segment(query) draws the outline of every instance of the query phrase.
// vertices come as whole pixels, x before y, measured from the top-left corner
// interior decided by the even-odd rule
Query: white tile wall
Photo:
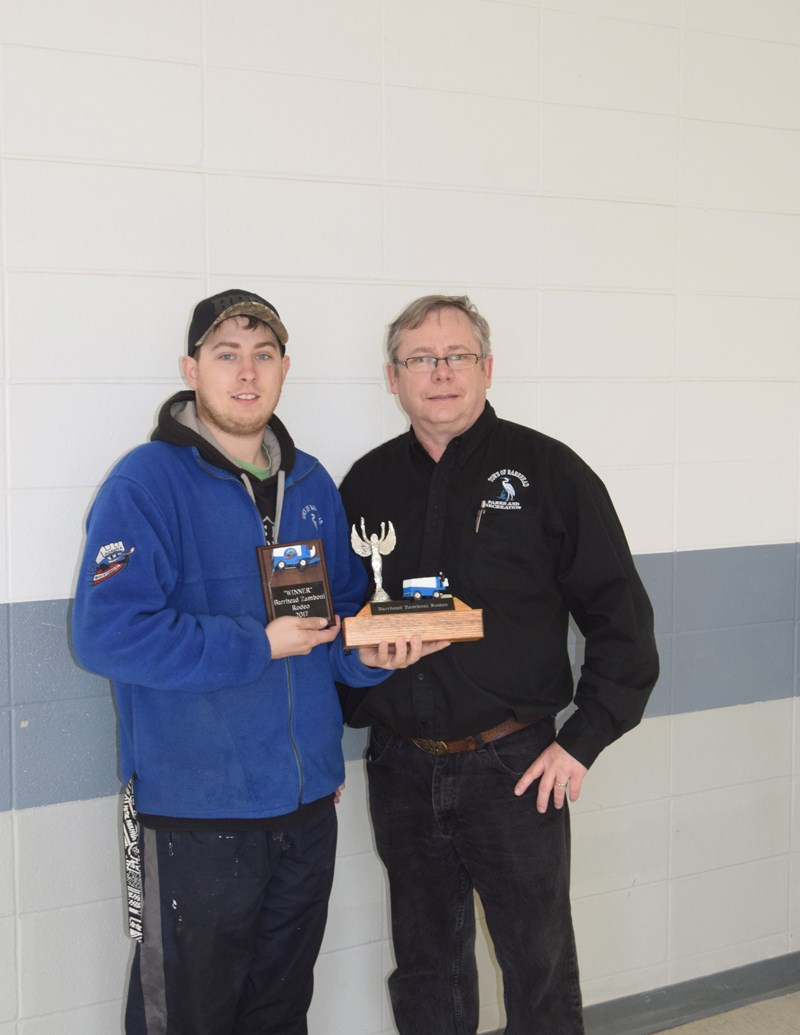
[[[244,276],[365,278],[374,277],[380,264],[381,248],[381,195],[378,187],[230,175],[209,177],[207,182],[208,212],[209,266],[214,275],[235,284]],[[243,234],[242,226],[254,228]],[[281,309],[277,295],[274,303]]]
[[[541,256],[542,282],[548,286],[633,289],[639,291],[670,291],[675,289],[677,232],[674,209],[662,206],[567,199],[546,198],[541,201]],[[608,246],[611,239],[616,243],[613,249]]]
[[[685,28],[708,32],[723,32],[732,35],[800,45],[800,11],[792,0],[763,0],[755,5],[747,0],[692,0],[691,4],[685,6]]]
[[[56,384],[29,383],[13,385],[8,390],[11,425],[9,473],[16,491],[36,489],[42,483],[41,458],[47,456],[51,465],[48,483],[58,490],[79,486],[91,486],[96,479],[98,470],[107,471],[120,456],[145,440],[154,426],[163,398],[182,385],[176,381],[174,385],[159,383],[140,383],[104,384],[79,382]],[[55,429],[40,418],[43,412],[56,413],[60,411],[71,430],[70,434],[54,434]],[[74,449],[76,440],[92,444],[90,449],[78,450]],[[98,428],[107,429],[99,435]]]
[[[796,381],[800,370],[800,301],[792,298],[762,298],[688,294],[680,296],[678,303],[677,375],[685,379],[716,378],[722,370],[729,377],[748,382],[761,379]]]
[[[600,466],[598,471],[610,494],[625,531],[630,548],[634,554],[660,553],[664,543],[675,539],[674,506],[674,475],[672,466],[611,468]]]
[[[566,290],[541,292],[541,324],[540,373],[543,378],[572,378],[596,380],[634,378],[655,380],[672,376],[674,365],[676,316],[674,296],[667,294],[639,294],[607,292],[580,292]]]
[[[498,285],[528,285],[536,282],[538,269],[535,245],[539,232],[537,198],[494,193],[479,194],[462,191],[443,191],[387,187],[385,194],[384,225],[384,275],[394,280],[421,280],[432,285],[445,281]]]
[[[688,119],[700,119],[796,129],[800,128],[800,112],[795,102],[800,86],[800,67],[795,46],[743,38],[685,31],[682,42],[681,114]],[[755,16],[756,6],[750,10]]]
[[[118,898],[23,915],[19,921],[19,937],[21,980],[20,1015],[25,1018],[88,1006],[121,998],[132,945],[125,932],[122,900]]]
[[[750,783],[760,785],[765,781],[789,776],[792,771],[792,724],[793,702],[788,699],[673,716],[672,720],[671,769],[671,789],[673,796],[696,794],[708,790],[740,786]]]
[[[670,852],[669,801],[665,798],[635,805],[592,811],[576,811],[572,820],[573,848],[572,875],[572,894],[578,899],[665,881],[668,876]]]
[[[120,998],[107,1002],[72,1010],[58,1012],[49,1016],[39,1017],[21,1021],[16,1035],[85,1035],[89,1032],[106,1035],[115,1035],[123,1030],[123,1003]]]
[[[800,252],[800,216],[759,213],[690,209],[680,211],[679,285],[682,290],[706,293],[797,297],[798,256]]]
[[[674,115],[678,108],[681,33],[674,28],[581,14],[556,12],[545,9],[543,15],[542,100],[550,102]]]
[[[719,868],[671,881],[671,953],[678,958],[723,950],[732,946],[778,935],[786,930],[786,912],[789,889],[789,858],[784,855],[739,865]]]
[[[573,908],[580,966],[593,980],[638,969],[658,966],[666,962],[669,900],[666,881],[609,893],[577,899]]]
[[[298,0],[289,5],[276,0],[210,0],[205,5],[205,37],[210,41],[209,56],[213,63],[232,67],[294,73],[359,81],[377,81],[381,73],[381,7],[372,0],[342,0],[335,5],[321,3],[317,0]]]
[[[680,157],[680,200],[685,205],[795,213],[800,212],[800,134],[795,130],[770,129],[758,126],[727,124],[687,120],[683,121]]]
[[[20,914],[29,914],[106,900],[120,901],[121,891],[120,802],[114,795],[76,804],[66,804],[22,810],[16,815],[17,857],[19,886],[18,901]]]
[[[345,951],[330,952],[320,956],[315,969],[315,993],[309,1013],[309,1035],[351,1035],[356,1030],[365,1035],[375,1035],[385,1030],[385,1017],[386,1001],[385,980],[388,974],[383,955],[376,944],[366,943]]]
[[[85,519],[95,487],[78,489],[17,491],[10,492],[8,502],[8,535],[14,546],[14,554],[9,565],[8,576],[9,598],[15,602],[54,599],[67,599],[73,595],[76,575],[81,559]],[[47,543],[47,550],[42,550],[42,543]]]
[[[113,19],[104,0],[73,0],[68,8],[48,0],[30,0],[21,6],[15,0],[0,0],[0,38],[3,42],[63,50],[134,55],[159,60],[198,61],[201,56],[202,23],[199,18],[201,0],[177,0],[166,6],[158,0],[142,0],[135,7],[115,11]]]
[[[791,837],[791,782],[788,776],[675,797],[671,806],[672,846],[671,859],[671,876],[682,877],[708,870],[713,870],[774,856],[787,856]]]
[[[384,0],[383,7],[385,41],[384,72],[388,84],[458,91],[485,95],[536,99],[539,44],[538,12],[527,7],[512,5],[490,5],[478,0],[438,0],[433,4],[420,0]],[[502,55],[502,59],[487,61],[487,55]]]
[[[15,921],[13,917],[0,918],[0,954],[5,964],[0,970],[0,1021],[13,1020],[17,1015],[17,978]]]
[[[673,719],[655,717],[644,722],[598,758],[584,782],[579,802],[573,807],[576,814],[622,806],[642,804],[667,798],[670,792],[670,749]]]
[[[532,101],[417,88],[391,87],[385,91],[385,172],[388,180],[420,184],[459,186],[531,193],[538,186],[538,106]]]
[[[674,458],[674,413],[673,386],[666,383],[608,382],[601,385],[588,382],[550,382],[541,386],[541,428],[547,434],[561,440],[570,439],[573,448],[595,468],[602,464],[625,466],[671,464]]]
[[[10,813],[1,813],[0,818],[0,917],[14,916],[16,901],[14,879],[14,844],[12,824],[12,817]]]
[[[795,513],[798,479],[797,464],[760,461],[753,463],[718,462],[703,464],[679,464],[676,473],[675,504],[677,514],[675,537],[676,549],[683,550],[727,547],[758,543],[792,542],[797,538],[797,522]]]
[[[797,433],[798,419],[796,386],[789,383],[742,383],[687,382],[678,385],[675,401],[676,435],[676,458],[679,463],[728,462],[756,463],[760,461],[785,462],[790,465],[796,460],[798,449]]]
[[[681,0],[547,0],[547,7],[554,10],[567,11],[650,23],[662,25],[679,26],[681,21]]]
[[[541,133],[542,176],[541,187],[543,193],[632,200],[674,202],[677,192],[679,123],[675,117],[634,112],[548,105],[543,105]]]
[[[382,172],[381,132],[382,97],[379,84],[328,80],[314,76],[278,75],[247,70],[211,67],[207,77],[207,159],[211,167],[227,170],[340,179],[354,177],[377,180]],[[264,133],[252,131],[267,115]],[[302,135],[293,131],[298,124],[304,126]]]
[[[297,435],[297,446],[319,458],[337,483],[345,476],[354,458],[352,451],[347,448],[349,442],[359,441],[364,451],[377,445],[382,441],[381,428],[381,405],[386,392],[382,384],[345,385],[312,383],[306,384],[287,380],[277,412],[288,428],[304,428],[303,436]],[[308,414],[314,414],[314,421],[308,422]]]
[[[200,218],[203,195],[201,175],[193,173],[123,167],[7,159],[3,162],[6,199],[5,231],[6,263],[13,268],[172,273],[179,272],[197,273],[203,269],[203,236]]]
[[[20,271],[7,274],[9,301],[6,312],[10,338],[16,344],[8,359],[10,381],[28,381],[133,382],[148,380],[171,381],[180,388],[179,355],[184,351],[189,315],[196,300],[204,294],[204,284],[200,277],[166,277],[30,271]],[[59,314],[56,327],[38,317],[43,310]],[[140,414],[140,442],[150,414]],[[170,384],[164,384],[164,398],[169,394]]]
[[[202,122],[196,101],[201,83],[201,72],[197,66],[102,55],[35,49],[27,46],[2,48],[2,85],[5,97],[19,102],[9,104],[4,124],[4,144],[8,153],[32,156],[79,158],[108,162],[133,162],[137,164],[195,165],[201,158]],[[164,105],[164,97],[170,97],[170,105]]]
[[[356,454],[405,428],[405,418],[383,384],[381,345],[385,325],[409,299],[428,292],[468,292],[493,323],[497,378],[490,397],[503,415],[561,436],[591,460],[611,490],[635,553],[796,541],[800,533],[800,15],[792,0],[518,0],[295,0],[142,0],[137,6],[0,0],[0,292],[2,299],[0,594],[12,602],[70,597],[81,545],[83,517],[98,481],[121,452],[146,437],[158,402],[181,386],[177,366],[191,306],[201,295],[242,283],[275,302],[289,325],[292,368],[280,412],[306,448],[340,478]],[[787,700],[647,721],[597,761],[575,811],[574,891],[585,999],[591,1003],[800,948],[799,707]],[[31,1035],[108,1035],[118,1030],[129,944],[123,937],[112,798],[0,815],[0,957],[0,1030]],[[385,886],[368,826],[362,765],[351,762],[340,817],[340,862],[311,1020],[315,1035],[393,1032],[384,982],[391,967]],[[499,979],[485,938],[481,943],[482,1031],[501,1025]],[[40,847],[57,836],[71,847],[58,867]]]
[[[488,397],[493,407],[508,420],[527,426],[541,426],[540,386],[534,381],[502,381],[493,377],[493,383]]]
[[[711,975],[734,968],[784,955],[790,950],[785,933],[727,946],[676,960],[669,965],[669,980],[672,984],[707,975]]]

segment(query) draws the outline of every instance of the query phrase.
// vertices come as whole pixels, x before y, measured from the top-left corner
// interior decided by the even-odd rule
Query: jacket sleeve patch
[[[126,549],[124,542],[119,541],[106,544],[100,549],[95,559],[95,563],[90,573],[90,581],[93,586],[106,581],[126,568],[135,548]]]

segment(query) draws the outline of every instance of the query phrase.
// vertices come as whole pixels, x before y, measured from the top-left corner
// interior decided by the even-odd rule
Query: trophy
[[[351,531],[351,544],[355,553],[364,558],[370,557],[376,590],[366,605],[353,617],[343,621],[343,642],[347,649],[376,645],[384,641],[391,643],[401,637],[407,640],[418,634],[424,642],[441,640],[458,641],[476,640],[483,637],[483,609],[473,609],[449,592],[449,581],[441,575],[408,579],[403,582],[403,600],[391,600],[382,583],[382,558],[392,552],[396,544],[396,533],[391,522],[380,524],[380,533],[367,534],[362,516],[359,533],[353,524]]]
[[[314,539],[307,541],[256,547],[267,614],[270,621],[285,615],[297,617],[325,617],[329,626],[335,624],[334,611],[322,540]]]

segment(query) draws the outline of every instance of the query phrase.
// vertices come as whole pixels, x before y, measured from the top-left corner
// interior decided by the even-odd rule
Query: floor
[[[760,1001],[730,1012],[720,1014],[667,1030],[663,1035],[798,1035],[800,1031],[800,992]]]

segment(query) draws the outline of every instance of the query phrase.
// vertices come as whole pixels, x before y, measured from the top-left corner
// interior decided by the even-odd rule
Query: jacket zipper
[[[286,671],[289,710],[288,733],[296,763],[299,783],[299,788],[297,800],[298,807],[302,806],[302,799],[304,787],[304,770],[301,755],[293,733],[294,699],[292,672],[289,658],[285,658],[284,662]],[[229,472],[223,472],[219,475],[207,470],[204,464],[200,464],[208,474],[221,480],[229,480],[239,486],[246,496],[256,514],[263,545],[266,545],[266,532],[258,510],[244,485]],[[202,457],[198,454],[198,459],[202,461]]]

